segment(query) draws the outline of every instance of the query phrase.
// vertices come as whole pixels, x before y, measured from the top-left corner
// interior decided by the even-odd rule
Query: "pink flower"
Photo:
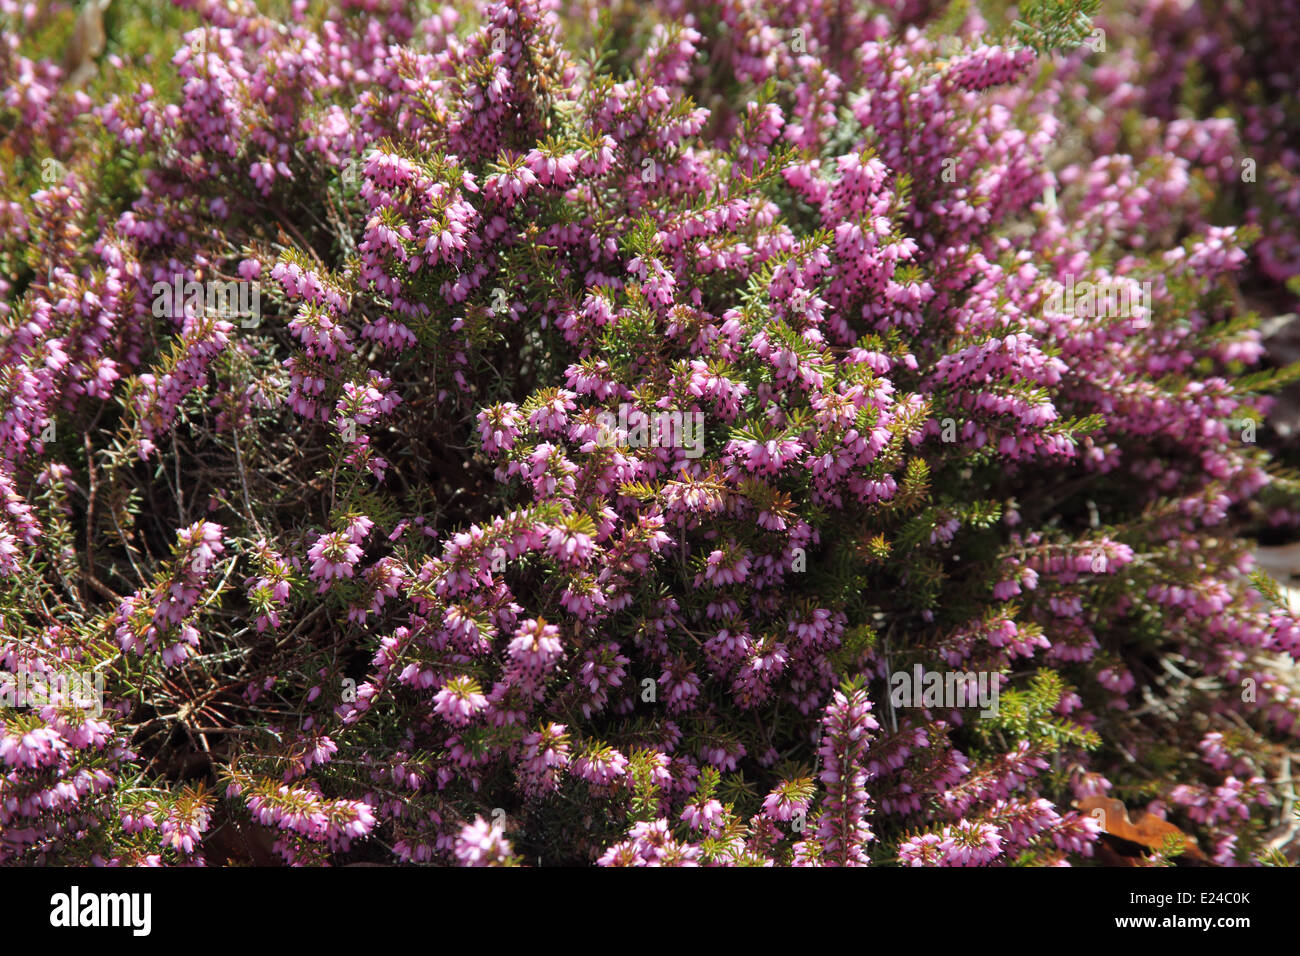
[[[362,556],[362,549],[347,532],[334,532],[320,535],[308,552],[308,556],[311,561],[311,577],[321,582],[320,591],[326,590],[330,581],[336,579],[349,578],[353,576],[355,566]]]
[[[459,727],[467,725],[476,714],[484,710],[488,705],[488,700],[482,693],[476,681],[471,678],[461,676],[448,681],[434,697],[434,711],[445,719],[453,726]]]
[[[486,823],[481,817],[476,817],[474,822],[463,827],[456,839],[454,851],[455,857],[461,865],[473,867],[506,865],[513,855],[513,851],[500,825]]]

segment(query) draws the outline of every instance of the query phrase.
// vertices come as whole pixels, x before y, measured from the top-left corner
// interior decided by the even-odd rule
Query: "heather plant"
[[[1286,119],[1266,110],[1268,128],[1172,118],[1139,85],[1170,67],[1101,24],[1112,66],[1094,66],[1097,3],[925,7],[755,0],[572,5],[526,0],[430,7],[374,0],[321,5],[180,0],[164,13],[110,6],[100,70],[51,52],[93,32],[94,10],[3,1],[0,325],[0,672],[102,674],[102,713],[67,695],[0,711],[0,863],[204,864],[218,862],[677,865],[1066,865],[1090,862],[1107,820],[1074,804],[1101,795],[1169,817],[1222,866],[1284,860],[1283,811],[1300,706],[1294,675],[1300,628],[1278,589],[1253,566],[1250,535],[1268,501],[1294,499],[1297,479],[1246,436],[1294,370],[1252,370],[1264,354],[1241,277],[1287,278],[1296,216],[1278,192],[1218,202],[1205,191],[1243,140],[1294,176]],[[998,702],[892,691],[897,673],[969,676]],[[1122,101],[1144,117],[1121,135],[1085,107]]]

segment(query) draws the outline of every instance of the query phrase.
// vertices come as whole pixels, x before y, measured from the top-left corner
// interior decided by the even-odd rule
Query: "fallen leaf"
[[[75,88],[82,86],[95,70],[94,60],[104,51],[106,40],[103,19],[104,12],[112,0],[88,0],[83,5],[75,21],[72,33],[64,52],[63,67],[67,84]]]
[[[1098,820],[1104,832],[1116,838],[1153,850],[1162,850],[1167,837],[1172,836],[1181,841],[1186,848],[1185,855],[1189,861],[1204,865],[1209,862],[1194,839],[1170,822],[1145,811],[1140,811],[1136,820],[1130,819],[1127,809],[1119,799],[1100,796],[1091,796],[1075,802],[1076,808]]]

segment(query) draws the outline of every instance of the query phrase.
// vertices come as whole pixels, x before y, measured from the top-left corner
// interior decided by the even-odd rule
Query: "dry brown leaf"
[[[1104,832],[1119,839],[1134,843],[1151,850],[1162,850],[1167,838],[1171,836],[1181,841],[1186,848],[1185,855],[1191,861],[1203,864],[1209,862],[1194,839],[1173,824],[1145,811],[1140,811],[1136,820],[1130,819],[1127,809],[1119,799],[1100,796],[1091,796],[1075,802],[1075,806],[1081,811],[1099,820]]]
[[[80,87],[95,70],[95,59],[103,52],[106,42],[103,20],[103,15],[112,0],[87,0],[79,12],[63,58],[63,68],[68,86]]]

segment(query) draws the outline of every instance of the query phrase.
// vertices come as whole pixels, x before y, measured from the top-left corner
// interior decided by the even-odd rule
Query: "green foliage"
[[[1038,52],[1065,51],[1079,46],[1091,30],[1091,19],[1100,9],[1100,0],[1025,0],[1020,6],[1021,18],[1012,24],[1012,33],[1018,40]]]
[[[978,726],[981,733],[1004,732],[1012,738],[1047,743],[1053,750],[1068,745],[1091,749],[1100,746],[1101,740],[1097,734],[1065,718],[1052,713],[1066,689],[1066,684],[1058,673],[1050,669],[1040,669],[1025,688],[1001,690],[997,714]]]

